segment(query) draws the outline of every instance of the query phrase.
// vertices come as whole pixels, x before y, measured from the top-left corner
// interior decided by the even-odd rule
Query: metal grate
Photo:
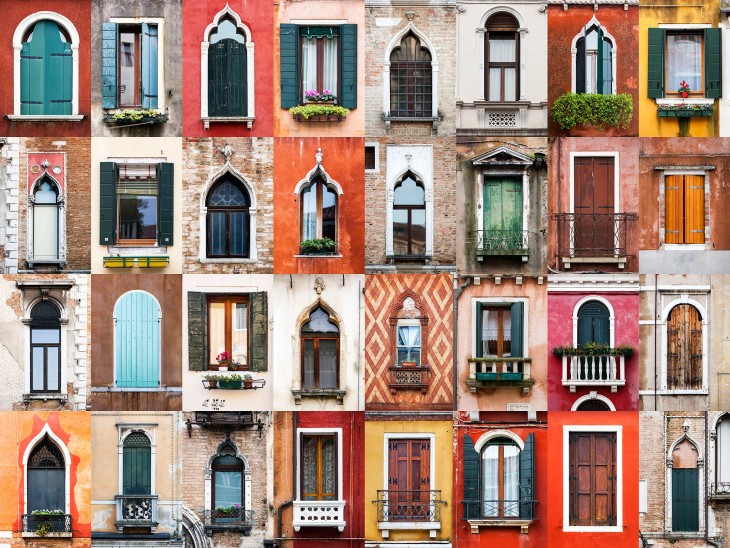
[[[390,92],[391,96],[390,117],[432,117],[432,78],[431,55],[427,48],[421,46],[420,40],[413,33],[408,33],[402,40],[399,46],[395,47],[390,56]]]
[[[487,112],[487,127],[517,127],[517,113],[513,112],[504,112],[499,111],[495,112]]]
[[[40,445],[35,448],[29,460],[28,467],[31,468],[64,468],[64,460],[61,452],[56,445],[51,442],[46,436]]]

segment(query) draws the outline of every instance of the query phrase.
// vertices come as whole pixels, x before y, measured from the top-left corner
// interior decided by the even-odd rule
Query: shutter
[[[149,446],[138,446],[126,447],[123,448],[123,494],[128,495],[144,495],[151,494],[151,450]]]
[[[142,81],[142,107],[149,109],[158,109],[158,29],[156,25],[151,25],[146,23],[142,23],[141,65]]]
[[[397,498],[398,476],[398,442],[390,439],[388,446],[388,500],[390,504],[397,504],[398,496]],[[389,510],[389,514],[393,511]]]
[[[264,372],[268,370],[268,332],[269,328],[267,292],[254,292],[249,294],[249,305],[250,347],[249,351],[250,361],[250,370],[258,372]]]
[[[665,30],[658,28],[648,28],[648,80],[647,89],[649,98],[660,98],[664,97],[664,80],[665,58]]]
[[[600,526],[609,526],[615,524],[615,478],[616,474],[615,463],[615,433],[595,433],[591,434],[594,454],[592,475],[593,487],[592,500],[591,525]]]
[[[585,93],[586,70],[585,38],[580,38],[577,43],[576,60],[575,89],[575,93]]]
[[[532,501],[534,497],[534,478],[535,474],[534,465],[534,433],[530,433],[526,438],[523,450],[520,453],[520,473],[519,477],[520,487],[520,517],[523,519],[533,519],[533,512],[534,506]]]
[[[72,111],[72,54],[70,44],[62,40],[58,26],[51,21],[42,21],[36,25],[35,33],[40,31],[39,25],[43,25],[42,31],[45,36],[45,48],[43,75],[43,114],[56,115],[70,115]]]
[[[721,28],[706,28],[704,31],[704,52],[705,74],[705,97],[710,98],[718,98],[722,97],[722,59]]]
[[[523,339],[524,315],[524,302],[516,302],[511,304],[511,338],[510,357],[524,357]]]
[[[597,32],[598,35],[597,40],[597,53],[596,74],[596,94],[603,94],[603,84],[604,80],[603,71],[604,56],[603,45],[603,39],[604,35],[602,30],[599,25]]]
[[[702,327],[701,318],[698,310],[694,307],[690,305],[685,305],[688,309],[688,319],[686,329],[689,329],[688,346],[688,350],[690,386],[693,389],[701,389],[703,385],[703,375],[702,360],[703,356],[702,339]]]
[[[159,187],[158,202],[158,245],[165,246],[171,246],[174,242],[174,228],[173,224],[174,216],[173,210],[174,204],[174,164],[170,163],[160,163],[158,173],[158,183]]]
[[[117,82],[118,56],[118,41],[117,24],[104,22],[102,25],[102,108],[107,109],[117,108],[118,87]]]
[[[21,49],[20,71],[21,81],[21,92],[20,96],[21,106],[21,115],[39,114],[36,95],[39,90],[38,86],[32,84],[34,79],[30,77],[39,71],[41,60],[37,59],[33,59],[30,43],[23,43]]]
[[[614,219],[614,158],[606,157],[595,157],[593,161],[593,194],[592,199],[593,213],[598,215],[593,224],[593,241],[591,245],[594,254],[601,256],[610,256],[614,254],[615,245],[614,234],[615,230]]]
[[[299,44],[298,25],[286,24],[280,24],[280,63],[281,85],[281,108],[289,108],[298,106],[299,102],[299,71],[298,67],[299,49]]]
[[[483,322],[483,304],[480,302],[476,302],[476,331],[475,335],[476,345],[476,357],[483,357],[483,344],[482,340]]]
[[[469,435],[463,434],[463,481],[464,517],[467,519],[479,519],[480,515],[479,502],[480,498],[479,481],[479,475],[480,455],[475,450],[474,444]]]
[[[37,468],[38,469],[27,467],[27,513],[30,514],[35,510],[39,510],[60,509],[65,511],[65,469],[61,469]]]
[[[114,342],[116,382],[116,387],[156,388],[160,386],[159,372],[160,368],[160,311],[156,300],[148,293],[137,291],[125,294],[118,302],[115,308],[115,338]]]
[[[116,193],[117,171],[116,163],[112,162],[100,162],[100,221],[99,225],[100,229],[100,245],[114,245],[115,241],[116,219]]]
[[[227,45],[230,40],[226,39],[210,45],[208,53],[208,112],[209,116],[217,117],[226,115],[226,91],[227,77],[226,73],[227,63]]]
[[[229,40],[228,53],[228,80],[229,84],[228,101],[228,116],[247,116],[247,50],[245,44],[233,40]]]
[[[207,303],[206,294],[201,292],[188,292],[187,296],[188,302],[188,361],[190,370],[199,371],[204,371],[208,369],[209,362],[207,344]]]
[[[684,243],[684,227],[682,222],[684,206],[684,200],[683,196],[684,186],[683,176],[679,175],[665,176],[665,243],[668,244]]]
[[[421,439],[414,442],[420,446],[420,486],[413,485],[413,488],[428,492],[431,484],[430,469],[431,448],[429,439]],[[428,497],[424,500],[427,501]]]
[[[346,24],[341,26],[340,34],[341,54],[341,58],[340,73],[341,77],[339,103],[342,106],[349,109],[353,109],[357,107],[357,25],[351,24]]]
[[[683,243],[692,244],[703,244],[705,241],[705,226],[704,203],[705,199],[704,186],[704,177],[700,175],[684,175],[684,233],[685,237]]]
[[[698,470],[696,469],[672,469],[672,530],[675,532],[695,532],[699,531],[699,515]]]

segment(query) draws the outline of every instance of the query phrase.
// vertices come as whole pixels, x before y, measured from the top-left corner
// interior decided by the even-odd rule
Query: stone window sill
[[[7,114],[6,118],[11,121],[22,122],[78,122],[82,121],[85,117],[84,115],[11,115]]]
[[[204,129],[209,131],[210,123],[246,123],[248,129],[252,129],[253,122],[255,121],[255,117],[243,116],[245,117],[203,117],[202,120],[204,124]]]
[[[337,398],[337,405],[344,405],[344,398],[346,394],[346,390],[332,389],[292,389],[291,391],[294,397],[295,403],[297,405],[302,405],[302,398]]]

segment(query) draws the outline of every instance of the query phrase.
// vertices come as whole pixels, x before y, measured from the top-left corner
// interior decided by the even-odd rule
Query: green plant
[[[551,113],[552,118],[563,130],[570,130],[579,125],[594,126],[602,130],[607,127],[627,128],[633,118],[633,102],[630,94],[624,94],[614,95],[566,93],[556,99],[552,106]]]
[[[305,240],[300,243],[300,252],[303,254],[317,254],[334,253],[336,248],[336,242],[329,238],[315,238],[311,239]]]
[[[35,533],[39,536],[44,537],[53,531],[53,526],[48,522],[43,522],[38,524],[36,528]]]
[[[627,357],[628,357],[632,356],[634,352],[634,348],[632,346],[628,345],[619,345],[613,349],[613,353],[617,354],[618,355],[623,355]]]
[[[140,122],[144,119],[148,119],[158,123],[163,122],[167,119],[165,114],[153,109],[124,109],[113,114],[113,120],[118,123],[131,123]]]
[[[217,380],[219,377],[218,375],[208,374],[209,375],[204,375],[204,379],[209,381],[213,380]]]
[[[50,510],[46,509],[38,509],[33,511],[32,510],[31,515],[64,515],[64,511],[59,509]]]
[[[227,376],[226,381],[241,381],[242,379],[243,378],[239,375],[235,373],[234,373],[229,376]]]
[[[325,116],[332,115],[344,118],[350,113],[349,109],[339,106],[331,105],[309,104],[289,108],[289,111],[291,115],[307,120],[315,116]]]
[[[246,374],[243,376],[243,380],[252,380],[252,376],[250,374]]]

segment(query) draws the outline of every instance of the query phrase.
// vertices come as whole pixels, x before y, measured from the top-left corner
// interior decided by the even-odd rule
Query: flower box
[[[497,381],[500,374],[496,373],[488,372],[490,373],[476,373],[476,380],[481,381]]]
[[[231,389],[241,389],[243,380],[233,380],[229,379],[225,380],[219,379],[218,381],[218,385],[220,388]]]
[[[674,117],[678,118],[697,117],[711,117],[713,113],[713,106],[708,107],[700,107],[696,108],[692,107],[688,108],[659,108],[657,111],[659,117]]]

